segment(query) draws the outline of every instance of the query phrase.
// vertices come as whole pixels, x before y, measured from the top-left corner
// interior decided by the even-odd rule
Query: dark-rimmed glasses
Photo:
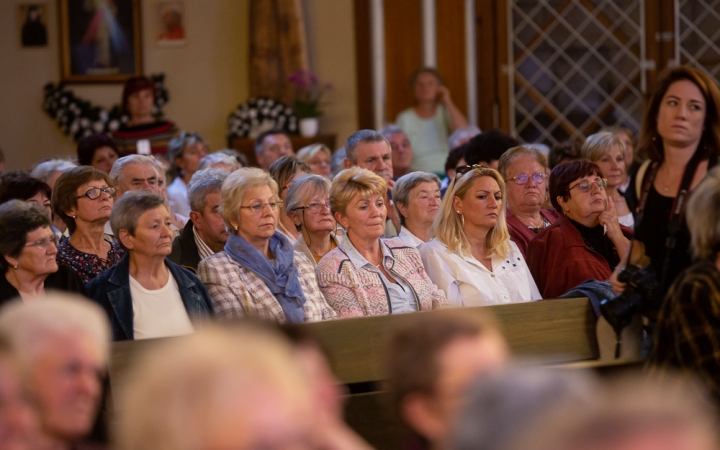
[[[325,202],[313,202],[308,205],[295,208],[294,210],[300,209],[309,211],[311,213],[316,214],[321,212],[324,208],[331,209],[330,200]]]
[[[519,185],[525,185],[531,178],[534,184],[542,184],[547,179],[547,175],[543,173],[536,173],[530,176],[526,174],[519,174],[511,178],[507,179],[508,182],[513,181]]]
[[[81,198],[86,197],[91,200],[95,200],[101,197],[102,193],[106,193],[109,197],[114,198],[116,195],[116,188],[107,186],[102,188],[94,188],[90,189],[83,194],[76,197],[77,199]]]
[[[602,178],[597,177],[593,179],[581,181],[572,186],[567,189],[568,192],[576,187],[580,189],[581,191],[586,193],[591,191],[593,185],[595,185],[600,189],[604,189],[607,185],[607,180]]]

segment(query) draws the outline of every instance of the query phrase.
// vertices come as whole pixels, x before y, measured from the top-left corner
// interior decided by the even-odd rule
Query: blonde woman
[[[291,242],[278,229],[281,202],[278,197],[278,185],[267,172],[257,168],[240,168],[225,179],[221,191],[221,214],[230,233],[224,250],[200,261],[198,273],[208,290],[218,317],[224,319],[244,317],[256,317],[282,323],[304,323],[336,318],[336,314],[323,298],[316,280],[314,266],[302,253],[295,251]]]
[[[354,166],[338,174],[333,181],[330,193],[331,207],[336,219],[347,231],[345,239],[319,262],[316,271],[320,288],[328,302],[341,318],[350,317],[404,313],[441,308],[448,306],[444,293],[434,285],[425,272],[419,253],[415,248],[398,239],[380,239],[384,234],[388,207],[385,203],[387,188],[385,180],[371,171]]]
[[[431,231],[433,239],[421,248],[422,259],[429,276],[446,294],[451,306],[480,306],[524,302],[541,299],[540,293],[520,251],[515,243],[510,240],[505,217],[505,184],[498,171],[476,165],[459,167]]]
[[[619,190],[625,182],[627,168],[625,159],[626,151],[625,144],[619,136],[607,131],[597,133],[587,137],[581,148],[581,157],[586,158],[595,163],[600,168],[603,177],[607,180],[606,191],[607,197],[611,199],[617,212],[619,223],[630,228],[634,227],[634,217],[625,197]]]
[[[297,159],[303,162],[309,166],[313,174],[320,175],[326,178],[330,179],[331,169],[330,163],[332,154],[330,149],[323,144],[317,143],[301,148],[296,155]]]

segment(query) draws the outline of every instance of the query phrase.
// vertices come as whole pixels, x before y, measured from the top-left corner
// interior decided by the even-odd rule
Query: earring
[[[234,230],[237,232],[239,228],[239,227],[238,225],[234,225]]]
[[[16,264],[12,266],[14,269],[18,269],[18,265]]]

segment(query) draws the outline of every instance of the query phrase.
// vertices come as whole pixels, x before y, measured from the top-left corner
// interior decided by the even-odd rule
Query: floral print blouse
[[[73,247],[68,239],[62,242],[58,245],[58,253],[56,257],[57,263],[71,268],[79,275],[85,285],[97,276],[116,264],[124,256],[125,252],[117,243],[111,243],[111,248],[108,252],[107,259],[100,258],[99,256],[82,252]]]

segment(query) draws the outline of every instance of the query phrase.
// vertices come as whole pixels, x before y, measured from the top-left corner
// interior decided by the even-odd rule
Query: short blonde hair
[[[547,167],[547,160],[544,154],[535,148],[524,146],[517,146],[509,149],[504,153],[503,153],[498,162],[498,171],[505,180],[507,177],[507,172],[510,166],[522,156],[528,156],[533,157],[545,170]]]
[[[708,174],[702,182],[692,192],[687,207],[687,222],[691,236],[691,245],[694,257],[703,258],[714,258],[720,250],[720,167],[715,167]]]
[[[269,174],[261,169],[249,167],[239,169],[229,175],[222,184],[221,193],[221,197],[220,212],[227,227],[234,229],[238,226],[240,206],[246,193],[250,190],[258,187],[269,186],[276,199],[278,196],[278,185]]]
[[[326,145],[319,143],[315,144],[312,144],[304,147],[299,150],[296,155],[297,159],[309,165],[311,160],[318,152],[323,151],[330,159],[332,156],[332,152]]]
[[[145,353],[133,370],[124,377],[121,388],[116,394],[118,401],[118,418],[113,431],[118,450],[149,450],[153,449],[194,450],[207,447],[212,438],[222,427],[245,420],[243,412],[252,415],[257,403],[265,395],[276,395],[283,406],[298,415],[311,413],[311,399],[307,380],[289,344],[268,330],[246,323],[239,327],[227,328],[212,326],[197,333],[157,344]]]
[[[357,195],[363,197],[374,195],[384,196],[388,189],[386,181],[381,177],[369,170],[356,166],[345,170],[337,174],[333,180],[330,192],[330,199],[332,212],[345,215],[348,206],[352,200]]]
[[[485,242],[485,248],[488,252],[488,256],[498,256],[505,259],[511,251],[510,238],[506,223],[506,206],[504,200],[506,196],[506,187],[503,178],[498,171],[484,167],[477,167],[466,173],[456,176],[448,188],[448,192],[443,201],[440,212],[436,217],[431,229],[431,236],[436,238],[453,252],[459,252],[466,256],[471,256],[471,247],[468,239],[463,229],[462,219],[453,208],[453,199],[456,197],[464,199],[474,180],[483,177],[493,178],[498,184],[502,193],[503,203],[499,209],[497,225],[487,234]]]
[[[584,142],[581,148],[581,157],[586,158],[593,162],[600,160],[613,146],[617,146],[621,151],[624,157],[626,146],[620,137],[613,133],[608,131],[602,131],[587,137]]]

